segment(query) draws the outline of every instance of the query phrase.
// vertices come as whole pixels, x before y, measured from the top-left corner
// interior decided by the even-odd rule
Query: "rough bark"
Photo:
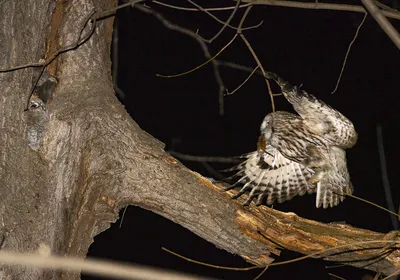
[[[49,107],[51,117],[42,147],[36,152],[28,148],[26,141],[26,122],[24,111],[32,89],[32,77],[38,73],[37,67],[0,74],[1,91],[0,98],[0,210],[1,216],[0,233],[1,249],[34,253],[42,243],[49,246],[54,254],[85,257],[94,236],[108,228],[117,218],[120,207],[128,205],[136,205],[157,213],[185,227],[218,247],[239,255],[256,265],[266,265],[274,261],[270,254],[279,255],[280,247],[306,254],[350,242],[391,239],[399,241],[395,234],[386,235],[343,225],[327,225],[303,219],[291,213],[283,213],[264,207],[242,207],[239,201],[231,200],[229,195],[198,174],[189,170],[162,150],[164,145],[143,131],[130,117],[114,95],[110,71],[110,47],[113,21],[110,17],[97,23],[96,31],[88,41],[75,50],[62,54],[48,68],[60,81]],[[26,0],[22,1],[7,1],[0,4],[0,22],[3,27],[0,33],[0,55],[3,68],[37,61],[77,39],[87,16],[92,10],[103,11],[117,4],[107,0],[98,1],[82,0],[66,1]],[[1,266],[0,279],[79,279],[79,275],[21,267]],[[400,265],[398,249],[366,268],[391,274]],[[353,249],[345,254],[337,254],[327,259],[338,261],[376,256],[380,249],[359,251],[352,247],[335,251],[335,253]],[[357,266],[367,265],[365,261],[348,263]],[[368,245],[363,247],[384,247],[388,244]]]

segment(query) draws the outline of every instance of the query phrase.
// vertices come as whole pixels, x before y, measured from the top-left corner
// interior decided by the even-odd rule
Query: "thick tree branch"
[[[130,119],[116,100],[109,99],[110,103],[106,105],[107,111],[92,107],[88,115],[88,103],[81,104],[81,109],[75,107],[78,117],[74,116],[54,124],[52,137],[65,139],[68,131],[70,139],[81,139],[79,146],[71,147],[70,153],[76,162],[74,166],[81,169],[78,173],[84,175],[78,188],[85,190],[80,200],[85,203],[77,207],[83,209],[78,214],[74,232],[80,235],[89,232],[95,234],[108,227],[110,221],[116,221],[120,207],[130,204],[139,206],[159,214],[183,226],[219,247],[233,253],[238,254],[249,261],[258,265],[266,265],[272,262],[271,253],[279,255],[280,247],[305,254],[310,254],[338,246],[347,245],[333,252],[321,253],[317,256],[338,262],[347,262],[352,265],[391,274],[400,264],[398,260],[399,254],[397,248],[381,260],[371,263],[391,243],[377,243],[351,246],[350,243],[377,241],[400,241],[394,233],[388,235],[355,228],[348,225],[326,224],[308,220],[291,213],[284,213],[265,207],[243,207],[240,201],[232,200],[228,194],[222,191],[222,186],[214,185],[207,179],[189,170],[163,151],[163,145],[144,132]],[[49,145],[49,154],[54,154],[57,142],[54,138]],[[91,123],[90,127],[82,131],[84,123]],[[78,152],[84,147],[87,152]],[[71,124],[66,127],[65,122]]]

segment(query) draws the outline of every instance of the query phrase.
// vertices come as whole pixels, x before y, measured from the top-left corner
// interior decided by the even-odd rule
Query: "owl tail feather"
[[[350,194],[354,191],[351,182],[347,185],[339,186],[331,184],[328,180],[324,179],[317,183],[316,196],[316,207],[319,209],[322,205],[324,209],[331,207],[337,206],[339,203],[343,201],[347,193]]]

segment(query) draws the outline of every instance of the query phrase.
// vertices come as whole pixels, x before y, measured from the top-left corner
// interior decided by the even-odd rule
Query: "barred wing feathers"
[[[327,156],[330,163],[330,168],[326,172],[322,178],[320,182],[317,183],[316,206],[318,208],[323,206],[323,208],[332,207],[337,205],[344,200],[346,193],[351,195],[353,191],[353,187],[350,181],[350,176],[347,168],[346,155],[345,151],[337,147],[332,147],[329,152]]]
[[[248,205],[253,199],[257,198],[256,204],[259,205],[265,201],[269,205],[273,204],[276,200],[280,203],[291,199],[297,195],[303,195],[307,192],[308,194],[315,192],[316,186],[309,183],[313,171],[301,164],[284,157],[278,150],[271,146],[267,146],[264,152],[253,152],[246,155],[246,160],[236,168],[240,169],[237,174],[240,178],[237,182],[244,184],[240,191],[233,198],[239,197],[247,191],[251,192],[244,204]]]
[[[284,96],[293,106],[295,110],[301,117],[304,121],[304,124],[315,133],[324,137],[332,145],[338,146],[344,149],[351,148],[356,143],[358,136],[355,130],[353,123],[342,114],[319,99],[296,86],[293,86],[289,83],[273,73],[268,73],[267,77],[274,80],[280,87]]]

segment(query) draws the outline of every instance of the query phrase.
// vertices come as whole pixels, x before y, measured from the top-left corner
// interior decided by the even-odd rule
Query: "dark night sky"
[[[276,73],[293,84],[301,86],[340,111],[354,123],[360,140],[347,154],[349,168],[356,195],[386,207],[377,146],[376,127],[378,123],[382,125],[389,177],[395,206],[400,204],[400,192],[395,179],[398,166],[395,161],[399,154],[397,117],[400,108],[398,100],[399,51],[372,18],[368,17],[353,46],[338,91],[334,94],[330,93],[334,88],[349,44],[363,15],[349,12],[310,10],[264,6],[254,6],[247,18],[245,26],[255,25],[264,20],[262,26],[244,33],[252,45],[265,69]],[[236,93],[225,98],[225,115],[218,115],[218,87],[210,64],[186,76],[172,79],[158,78],[156,74],[174,74],[186,71],[206,61],[200,46],[193,38],[166,29],[155,17],[128,7],[118,13],[119,33],[118,85],[126,95],[122,102],[132,117],[142,128],[166,144],[166,149],[194,155],[221,156],[234,156],[255,150],[261,122],[265,115],[272,110],[265,83],[260,76],[254,76]],[[252,279],[259,271],[236,272],[211,269],[192,264],[161,251],[162,246],[195,259],[219,265],[247,266],[243,260],[217,248],[182,227],[155,214],[136,207],[128,207],[121,229],[119,221],[97,237],[91,247],[89,256],[93,256],[155,266],[223,279]],[[273,205],[277,210],[294,212],[303,217],[325,222],[342,221],[355,226],[387,233],[392,227],[389,214],[372,206],[350,198],[332,209],[315,209],[315,195],[306,195],[285,203]],[[309,260],[268,269],[261,279],[330,279],[328,273],[334,273],[346,279],[361,279],[366,271],[349,267],[326,269],[324,265],[334,265],[317,260]],[[170,21],[192,30],[198,29],[202,37],[211,38],[222,26],[203,13],[179,11],[148,3],[151,8],[161,13]],[[239,37],[218,59],[253,67],[257,64]],[[221,67],[221,75],[227,88],[233,91],[249,74],[245,72]],[[233,37],[234,30],[226,29],[222,35],[209,46],[213,55]],[[275,97],[276,109],[294,111],[283,97]],[[211,177],[200,163],[182,162],[188,167],[206,176]],[[301,256],[292,252],[284,251],[278,261]],[[229,12],[216,12],[219,19],[227,20]],[[237,25],[244,10],[242,8],[231,24]],[[190,6],[186,1],[175,1],[175,5]],[[196,1],[204,7],[213,1]],[[222,5],[232,5],[232,1],[218,1]],[[215,169],[228,167],[210,163]]]

